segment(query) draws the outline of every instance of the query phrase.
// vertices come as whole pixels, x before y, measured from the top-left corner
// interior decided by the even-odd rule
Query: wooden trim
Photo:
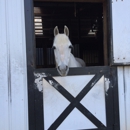
[[[107,3],[105,0],[103,3],[103,33],[104,31],[103,36],[103,43],[104,57],[104,65],[108,65],[108,48],[107,43],[108,45],[107,40]]]
[[[118,95],[119,100],[118,98],[119,102],[119,108],[120,122],[120,129],[122,130],[126,130],[127,129],[126,126],[127,125],[126,122],[126,107],[125,109],[126,105],[125,96],[124,89],[125,85],[124,80],[124,68],[122,67],[118,67],[118,91],[119,97]]]
[[[125,86],[124,87],[125,101],[126,117],[125,120],[126,118],[126,129],[129,129],[130,127],[130,115],[129,117],[130,114],[130,110],[129,112],[130,108],[130,101],[129,103],[130,95],[130,86],[129,88],[130,82],[129,78],[130,76],[130,66],[125,66],[124,69],[124,82]]]

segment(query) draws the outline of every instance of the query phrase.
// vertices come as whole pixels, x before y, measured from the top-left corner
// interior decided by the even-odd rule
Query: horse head
[[[53,46],[52,48],[54,49],[54,53],[55,57],[56,65],[57,70],[61,76],[66,76],[68,73],[69,69],[69,65],[71,53],[72,46],[73,47],[70,41],[68,35],[69,37],[69,30],[67,26],[64,26],[64,33],[62,34],[60,34],[57,25],[54,29],[54,39]]]

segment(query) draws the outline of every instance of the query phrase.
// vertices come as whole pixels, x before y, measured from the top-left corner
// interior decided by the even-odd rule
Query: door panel
[[[130,1],[128,0],[122,1],[124,0],[113,0],[112,3],[112,22],[113,38],[113,64],[125,65],[129,65],[130,63],[130,55],[128,55],[129,53],[130,47],[129,43],[130,45],[130,37],[129,39],[130,33],[130,27],[129,25],[130,21],[130,17],[128,12],[130,12]]]
[[[38,93],[43,94],[43,98],[41,97],[38,101],[43,107],[40,115],[43,115],[42,119],[39,118],[39,120],[43,120],[44,124],[44,130],[51,129],[56,129],[60,130],[67,129],[90,129],[88,130],[97,129],[103,129],[105,130],[110,129],[114,130],[118,128],[119,130],[119,125],[118,102],[118,94],[117,89],[118,91],[117,83],[116,68],[104,67],[88,67],[84,68],[71,68],[68,77],[60,77],[56,69],[47,69],[37,70],[34,72],[35,78],[35,84],[36,88],[39,87],[39,83],[42,87],[43,92],[39,91]]]

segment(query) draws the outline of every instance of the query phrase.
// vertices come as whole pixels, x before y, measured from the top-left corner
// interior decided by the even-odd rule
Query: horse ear
[[[54,29],[54,36],[55,36],[60,33],[59,32],[57,25]]]
[[[67,34],[65,35],[69,36],[69,30],[67,26],[64,26],[64,34]]]

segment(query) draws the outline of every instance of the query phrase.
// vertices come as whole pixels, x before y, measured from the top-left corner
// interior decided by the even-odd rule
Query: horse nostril
[[[60,71],[60,66],[58,66],[58,70]]]
[[[68,66],[66,66],[66,70],[68,70]]]
[[[57,66],[57,70],[60,75],[62,76],[66,76],[68,74],[69,68],[67,65],[62,64],[62,65]]]

